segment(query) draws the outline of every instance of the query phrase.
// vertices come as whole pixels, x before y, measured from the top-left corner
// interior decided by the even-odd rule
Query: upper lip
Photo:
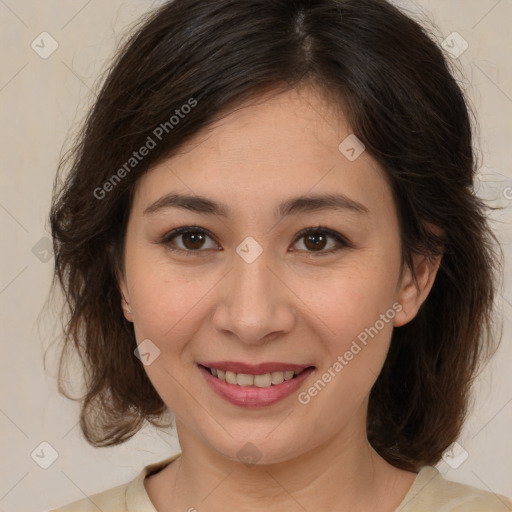
[[[260,375],[279,371],[283,372],[289,370],[300,371],[311,366],[307,364],[296,364],[280,362],[271,362],[256,364],[249,364],[241,362],[226,361],[210,362],[205,362],[197,363],[203,366],[224,371],[231,371],[235,373],[241,373],[253,375]]]

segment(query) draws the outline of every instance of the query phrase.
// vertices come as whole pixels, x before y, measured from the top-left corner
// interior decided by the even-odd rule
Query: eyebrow
[[[369,210],[366,206],[342,194],[332,194],[301,196],[289,199],[280,204],[277,210],[277,216],[283,217],[301,213],[332,209],[349,211],[361,214],[368,214]],[[180,208],[197,213],[221,216],[226,218],[230,216],[230,211],[227,205],[213,201],[203,196],[171,193],[163,196],[149,206],[144,210],[143,215],[151,214],[169,208]]]

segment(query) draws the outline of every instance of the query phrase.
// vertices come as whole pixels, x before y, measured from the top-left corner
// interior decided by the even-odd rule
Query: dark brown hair
[[[51,291],[58,281],[64,291],[67,317],[63,322],[64,345],[59,364],[59,391],[67,397],[61,373],[70,348],[79,353],[86,377],[79,424],[85,437],[94,447],[120,444],[135,434],[146,420],[157,426],[168,409],[150,382],[139,359],[134,356],[136,342],[132,325],[124,319],[117,277],[123,270],[124,237],[134,189],[141,175],[173,153],[200,130],[263,91],[283,91],[306,84],[317,88],[331,105],[344,113],[352,130],[386,172],[391,184],[399,217],[404,264],[412,265],[411,254],[444,254],[433,288],[413,321],[394,330],[387,359],[370,395],[367,429],[368,439],[379,454],[394,466],[410,470],[436,463],[449,445],[457,439],[468,410],[471,385],[483,361],[500,341],[493,331],[493,304],[501,262],[498,241],[486,222],[486,205],[474,194],[473,179],[477,168],[469,103],[441,49],[421,23],[384,0],[179,0],[162,6],[145,16],[118,52],[73,146],[59,164],[50,216],[55,256],[55,271]],[[111,178],[165,122],[167,127],[153,149],[117,181]],[[176,123],[168,120],[192,100],[196,105]],[[442,227],[446,236],[435,236],[428,225]],[[58,175],[71,162],[67,177],[59,184]],[[107,194],[97,192],[110,180]]]

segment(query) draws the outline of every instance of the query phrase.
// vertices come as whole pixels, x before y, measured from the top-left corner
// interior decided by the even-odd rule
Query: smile
[[[235,373],[231,371],[225,371],[214,368],[207,368],[213,376],[229,384],[236,385],[244,387],[253,386],[261,388],[278,385],[294,378],[301,374],[305,370],[295,371],[291,370],[283,371],[277,371],[269,373],[254,375],[243,373]]]
[[[315,370],[315,366],[271,363],[267,363],[255,366],[251,366],[240,363],[214,363],[209,366],[200,363],[197,366],[210,388],[219,396],[229,403],[242,407],[260,407],[269,406],[289,397],[292,393],[296,392],[303,383]]]

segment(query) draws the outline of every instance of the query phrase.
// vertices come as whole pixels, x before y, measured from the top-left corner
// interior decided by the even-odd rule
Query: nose
[[[264,343],[291,331],[296,320],[295,310],[293,306],[293,299],[294,295],[274,269],[270,267],[264,252],[255,261],[248,263],[237,255],[234,259],[234,267],[226,276],[220,284],[218,301],[213,317],[213,323],[215,328],[224,335],[236,336],[240,342],[248,344],[257,344]]]

